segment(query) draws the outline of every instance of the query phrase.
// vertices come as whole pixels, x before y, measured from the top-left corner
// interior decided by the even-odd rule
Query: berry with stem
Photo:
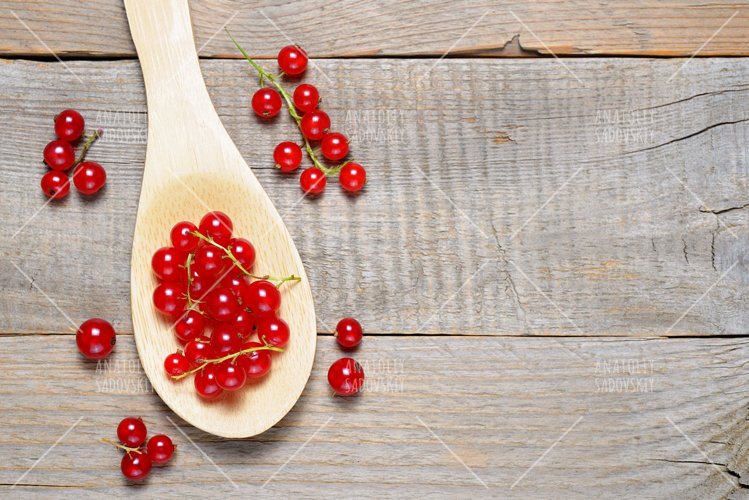
[[[272,316],[264,319],[258,323],[257,328],[258,339],[267,345],[271,345],[277,347],[282,348],[286,346],[289,340],[290,332],[288,324],[283,320],[275,316]]]
[[[149,475],[152,468],[152,460],[147,453],[138,450],[126,452],[121,461],[121,470],[123,475],[129,480],[138,481],[145,479]]]
[[[292,172],[298,168],[302,159],[302,152],[300,146],[294,142],[286,141],[278,144],[274,150],[273,156],[276,168],[277,168],[283,172]]]
[[[153,296],[153,301],[154,305],[159,312],[168,316],[175,316],[181,313],[184,309],[187,302],[186,297],[186,287],[180,283],[172,282],[163,282],[158,285],[154,291]]]
[[[59,139],[69,142],[77,140],[83,133],[85,126],[84,120],[80,113],[71,109],[66,109],[59,113],[54,119],[54,126],[55,132]]]
[[[42,178],[40,183],[42,191],[48,198],[57,199],[62,199],[68,195],[70,188],[70,182],[68,176],[63,172],[55,171],[53,170],[46,173]]]
[[[264,87],[255,92],[252,98],[251,104],[254,111],[259,117],[266,119],[272,118],[278,114],[282,107],[282,99],[277,91],[268,87]]]
[[[313,195],[319,194],[323,192],[327,182],[327,179],[324,172],[320,169],[316,167],[309,167],[303,171],[300,177],[300,186],[303,191],[308,194]]]
[[[297,109],[302,113],[307,113],[317,108],[319,104],[320,100],[319,92],[315,86],[305,83],[296,87],[293,94],[293,102]]]
[[[330,132],[332,133],[325,134],[320,145],[320,149],[323,156],[329,160],[336,161],[343,159],[348,154],[349,146],[348,139],[342,133],[336,132]]]
[[[243,269],[250,270],[254,265],[256,253],[254,247],[251,242],[243,238],[232,238],[227,245],[227,251],[234,256],[235,262],[239,264]]]
[[[205,330],[205,320],[202,314],[193,308],[184,314],[175,322],[174,327],[176,337],[181,343],[185,344],[202,336]]]
[[[181,221],[174,225],[170,233],[170,238],[173,246],[180,251],[185,252],[193,252],[197,247],[200,240],[192,234],[199,229],[191,222],[187,221]]]
[[[53,140],[44,147],[43,154],[44,161],[52,170],[65,171],[72,167],[75,162],[75,153],[73,147],[69,142],[62,140]]]
[[[216,370],[216,381],[219,387],[228,391],[233,391],[241,389],[244,385],[247,379],[247,375],[245,369],[241,366],[230,360],[227,360],[217,365]]]
[[[222,324],[215,326],[210,338],[210,344],[215,355],[222,356],[229,354],[232,354],[240,350],[242,345],[242,339],[237,331],[229,325]]]
[[[263,350],[262,344],[255,342],[248,342],[243,345],[243,354],[237,358],[236,363],[244,369],[248,379],[258,379],[263,377],[270,371],[272,362],[271,353],[267,350]],[[275,349],[280,352],[283,349]],[[269,347],[268,349],[273,349]]]
[[[201,234],[212,239],[217,243],[221,245],[226,245],[232,237],[233,227],[233,223],[227,214],[219,211],[213,211],[207,213],[201,220],[199,226],[199,230]]]
[[[200,367],[210,359],[214,358],[215,354],[211,345],[209,339],[201,337],[187,343],[184,348],[184,354],[192,367]],[[173,378],[181,378],[184,374],[183,375]]]
[[[79,192],[88,196],[95,194],[103,187],[106,182],[106,172],[100,164],[95,162],[86,161],[78,164],[74,169],[73,178],[74,183]]]
[[[223,389],[218,384],[216,380],[216,368],[214,364],[209,364],[202,367],[196,374],[194,378],[194,386],[199,395],[205,399],[215,399],[223,393]]]
[[[300,128],[305,138],[312,141],[317,141],[323,139],[323,136],[328,132],[331,125],[331,122],[328,114],[321,110],[317,109],[304,114],[300,122]]]
[[[273,346],[265,345],[255,342],[248,342],[243,344],[240,350],[215,358],[205,359],[194,368],[187,372],[181,375],[172,378],[178,380],[194,373],[200,373],[207,368],[228,360],[236,361],[243,356],[253,357],[254,353],[263,353],[267,354],[270,360],[270,353],[265,351],[283,352],[285,350]],[[190,357],[188,353],[188,345],[185,349],[186,356]],[[268,362],[268,370],[270,366]]]
[[[247,307],[257,316],[263,316],[275,313],[279,308],[281,304],[281,295],[277,287],[267,280],[258,280],[251,283],[246,289],[242,298],[243,304]]]
[[[292,76],[298,76],[306,70],[308,62],[308,57],[305,51],[300,47],[296,45],[290,45],[282,48],[278,54],[277,59],[279,67],[284,74]]]
[[[186,372],[190,369],[190,364],[186,357],[181,353],[171,353],[165,358],[164,365],[166,373],[172,377],[180,375]]]
[[[162,247],[155,252],[152,257],[152,270],[158,279],[164,281],[179,281],[184,272],[183,269],[187,256],[183,253],[173,247]]]
[[[141,418],[127,417],[120,422],[117,428],[117,434],[118,438],[123,445],[136,448],[140,446],[145,442],[147,435],[147,428]]]
[[[210,291],[206,296],[204,302],[205,311],[210,317],[218,321],[227,321],[233,318],[239,307],[237,299],[229,289],[221,287],[217,287]]]
[[[366,171],[362,166],[356,163],[348,162],[342,166],[339,175],[339,182],[343,189],[349,192],[354,193],[358,192],[363,188],[366,183]]]

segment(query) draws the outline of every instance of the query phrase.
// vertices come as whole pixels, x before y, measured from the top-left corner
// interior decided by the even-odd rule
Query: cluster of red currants
[[[366,184],[366,170],[359,164],[348,160],[334,166],[326,166],[318,157],[318,152],[329,162],[341,162],[349,153],[349,141],[344,134],[330,130],[331,122],[329,115],[318,108],[320,101],[320,94],[315,86],[305,83],[298,85],[292,95],[279,82],[280,77],[284,75],[298,77],[306,70],[308,62],[307,54],[301,47],[294,45],[283,47],[276,58],[282,74],[276,76],[266,71],[253,60],[249,56],[227,30],[229,36],[243,55],[259,74],[261,88],[254,93],[251,103],[254,111],[261,119],[270,119],[279,114],[285,100],[290,115],[295,120],[303,138],[303,146],[313,166],[305,169],[300,176],[300,184],[303,191],[311,196],[322,193],[326,185],[328,176],[338,176],[340,184],[344,190],[353,193],[359,192]],[[276,167],[285,172],[295,171],[302,162],[302,146],[295,142],[287,141],[276,145],[273,155]],[[266,79],[272,86],[263,86]],[[318,147],[313,147],[312,143],[319,143]]]
[[[61,199],[68,195],[70,188],[70,180],[65,172],[75,165],[72,177],[77,190],[85,195],[93,195],[103,187],[106,181],[106,172],[99,163],[84,160],[91,145],[102,134],[102,130],[95,131],[88,137],[84,141],[79,158],[75,157],[74,145],[81,139],[85,126],[84,120],[80,113],[71,109],[65,109],[54,118],[54,128],[58,139],[52,141],[45,146],[43,153],[44,161],[50,169],[41,179],[41,189],[47,197],[54,199]]]
[[[328,373],[328,380],[329,384],[336,394],[342,396],[351,396],[357,394],[363,387],[365,378],[363,369],[360,364],[350,357],[344,357],[334,362],[330,367]],[[363,337],[363,332],[360,324],[355,318],[345,318],[340,320],[336,327],[335,336],[338,343],[344,350],[350,350],[356,348],[360,343]]]
[[[126,451],[121,462],[121,472],[128,479],[136,481],[145,479],[150,473],[153,464],[165,464],[173,457],[175,446],[170,438],[163,434],[153,435],[146,443],[147,435],[147,428],[141,418],[128,417],[122,420],[116,429],[119,443],[102,437],[101,441]]]
[[[277,315],[281,304],[280,285],[288,281],[299,281],[299,277],[293,275],[281,278],[253,275],[251,270],[255,261],[255,249],[249,240],[233,236],[233,223],[225,213],[214,211],[204,215],[198,226],[188,221],[179,222],[172,229],[170,235],[172,246],[160,248],[152,257],[152,269],[159,282],[153,293],[153,304],[158,311],[175,320],[174,332],[183,349],[167,356],[164,363],[166,373],[175,380],[195,374],[194,383],[197,393],[207,399],[217,398],[225,391],[234,391],[243,387],[247,381],[264,377],[271,368],[271,352],[282,352],[290,337],[289,325]]]

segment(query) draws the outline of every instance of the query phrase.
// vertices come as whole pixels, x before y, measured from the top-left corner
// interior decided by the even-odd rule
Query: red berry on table
[[[325,134],[320,145],[322,155],[329,160],[334,161],[340,160],[346,156],[349,150],[348,139],[342,133],[336,132],[330,132],[332,133]]]
[[[59,172],[54,170],[46,173],[41,180],[41,189],[48,198],[57,199],[62,199],[68,195],[70,188],[70,184],[68,176],[63,172]]]
[[[75,153],[73,147],[69,142],[61,140],[53,140],[45,146],[43,153],[44,162],[53,170],[64,171],[72,167],[75,161]]]
[[[158,285],[154,291],[153,296],[153,301],[154,305],[159,312],[168,316],[175,316],[182,313],[186,305],[186,289],[181,283],[171,282],[163,282]]]
[[[164,281],[180,281],[183,275],[183,268],[187,255],[173,247],[162,247],[155,252],[152,258],[152,269],[157,278]]]
[[[302,151],[300,146],[293,142],[286,141],[279,144],[276,147],[273,155],[276,167],[285,172],[290,172],[296,170],[302,161]]]
[[[302,73],[306,70],[308,62],[308,57],[305,51],[301,47],[294,45],[290,45],[282,48],[279,52],[277,58],[279,67],[284,74],[292,76],[296,76]]]
[[[339,182],[344,190],[354,193],[360,191],[366,183],[366,171],[361,165],[354,163],[349,163],[344,165],[339,174]]]
[[[335,336],[338,343],[342,348],[350,349],[358,346],[362,339],[363,335],[362,328],[359,322],[353,318],[344,318],[338,322],[335,332]]]
[[[223,393],[223,389],[217,384],[216,377],[216,368],[215,364],[209,364],[197,372],[194,378],[194,386],[199,395],[205,399],[215,399]]]
[[[238,300],[228,288],[218,287],[207,293],[203,304],[205,312],[212,318],[218,321],[227,321],[233,318],[239,307]]]
[[[246,271],[250,270],[254,264],[255,260],[255,249],[251,242],[243,238],[232,238],[228,244],[228,248],[239,263]]]
[[[266,375],[270,370],[272,361],[270,351],[268,350],[258,350],[245,354],[239,355],[236,360],[236,364],[240,365],[245,371],[249,379],[257,379]],[[262,344],[255,342],[247,342],[242,346],[242,350],[258,347],[262,347]]]
[[[309,167],[303,171],[300,177],[300,185],[302,190],[307,194],[314,195],[322,193],[326,185],[327,181],[326,177],[323,171],[316,167]]]
[[[73,174],[73,181],[78,191],[85,195],[92,195],[99,191],[104,185],[106,181],[106,173],[104,169],[99,163],[86,161],[79,164],[75,167]]]
[[[195,270],[201,278],[209,278],[217,276],[224,268],[224,259],[225,253],[220,249],[210,244],[206,244],[197,248],[194,255],[194,261],[190,268]]]
[[[81,354],[87,358],[92,359],[102,359],[109,355],[115,346],[116,340],[116,334],[114,329],[110,323],[100,318],[92,318],[81,324],[76,333],[76,343]]]
[[[146,441],[147,433],[147,428],[143,421],[139,418],[127,417],[120,422],[117,428],[117,436],[121,443],[129,447],[139,447]]]
[[[263,316],[272,314],[281,306],[281,296],[277,287],[272,283],[266,280],[258,280],[251,283],[246,289],[242,298],[243,304],[247,307],[257,316]]]
[[[136,481],[145,479],[150,473],[152,466],[152,461],[147,453],[140,451],[130,451],[125,453],[121,462],[121,470],[123,475],[128,479]]]
[[[282,107],[282,101],[281,97],[277,91],[270,88],[266,87],[260,89],[254,93],[251,103],[253,110],[259,117],[267,119],[276,116],[280,111]]]
[[[190,253],[196,249],[200,240],[198,237],[191,233],[198,231],[197,226],[191,222],[187,221],[182,221],[175,224],[170,233],[170,238],[173,246],[177,249],[183,252]]]
[[[244,367],[235,363],[230,360],[226,360],[218,364],[216,371],[216,383],[223,389],[229,391],[234,391],[243,387],[247,379],[247,375]]]
[[[203,335],[205,328],[205,320],[202,314],[195,310],[190,310],[178,319],[174,326],[175,334],[177,338],[181,343],[185,344]]]
[[[316,87],[310,84],[301,84],[294,89],[293,100],[295,106],[300,112],[305,113],[309,112],[317,108],[320,100],[319,92]]]
[[[54,126],[55,132],[59,139],[70,142],[77,140],[83,133],[85,126],[84,120],[80,113],[71,109],[66,109],[59,113],[54,120]]]
[[[210,342],[211,347],[216,356],[220,357],[237,352],[241,349],[242,344],[242,340],[238,332],[229,325],[223,324],[219,324],[214,329],[211,335]]]
[[[220,245],[224,246],[228,243],[232,236],[233,228],[233,224],[229,216],[222,212],[218,211],[213,211],[206,214],[201,220],[199,226],[199,232],[203,235],[211,238]]]
[[[364,382],[364,372],[360,364],[352,358],[341,358],[332,364],[328,372],[328,382],[335,393],[341,396],[351,396],[357,394],[363,386]]]
[[[187,343],[184,348],[184,354],[191,366],[196,367],[201,365],[209,359],[215,358],[215,353],[210,344],[210,340],[206,338],[198,338]]]
[[[173,377],[181,375],[189,371],[190,367],[189,361],[187,359],[182,353],[171,353],[165,358],[164,365],[166,373]]]
[[[323,138],[324,134],[328,132],[331,124],[330,118],[324,111],[318,110],[312,110],[312,111],[305,113],[300,122],[300,129],[304,136],[309,140],[317,141]]]
[[[257,327],[258,339],[266,344],[281,348],[285,347],[289,340],[290,334],[289,327],[287,323],[281,319],[274,316],[264,319],[258,323]]]
[[[163,464],[168,462],[172,457],[175,450],[175,447],[171,439],[167,436],[163,434],[159,434],[149,438],[147,445],[147,453],[152,462],[158,464]]]

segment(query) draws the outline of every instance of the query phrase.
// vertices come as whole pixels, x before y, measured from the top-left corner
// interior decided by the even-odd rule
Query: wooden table
[[[506,2],[262,2],[251,5],[215,0],[190,4],[207,87],[227,129],[285,219],[303,257],[316,298],[320,339],[311,381],[295,409],[273,429],[252,439],[229,442],[200,432],[173,415],[150,389],[137,360],[130,319],[129,255],[145,150],[146,106],[141,75],[120,1],[40,2],[4,0],[0,5],[2,198],[0,366],[0,478],[2,495],[274,496],[397,497],[743,497],[749,480],[747,356],[749,212],[749,65],[740,57],[749,54],[749,6],[744,2]],[[248,109],[256,80],[221,29],[226,23],[253,56],[269,59],[292,38],[316,58],[305,80],[318,85],[336,128],[351,135],[353,153],[368,169],[370,183],[361,197],[349,199],[333,183],[320,200],[299,199],[298,183],[273,170],[270,152],[278,141],[298,137],[290,119],[261,126]],[[107,132],[89,156],[105,165],[110,179],[104,192],[88,201],[75,194],[47,206],[39,188],[42,147],[53,138],[51,116],[70,106]],[[97,440],[111,436],[124,415],[141,415],[153,430],[172,434],[180,447],[174,464],[154,473],[146,486],[128,486],[119,473],[119,453]],[[356,355],[368,373],[368,389],[356,399],[331,398],[326,379],[327,366],[340,355],[330,334],[337,319],[354,314],[366,326],[367,338]],[[84,362],[75,351],[73,328],[92,315],[111,319],[120,334],[115,354],[104,363]]]

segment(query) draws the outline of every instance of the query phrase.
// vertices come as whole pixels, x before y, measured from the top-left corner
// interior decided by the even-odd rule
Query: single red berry
[[[122,420],[118,425],[117,430],[117,436],[121,443],[129,447],[139,447],[146,441],[147,433],[147,428],[143,421],[140,418],[128,417]]]
[[[344,190],[354,193],[360,191],[366,183],[366,171],[361,165],[354,163],[349,163],[344,165],[339,174],[339,181]]]
[[[240,308],[233,318],[228,324],[243,337],[249,337],[255,327],[256,318],[249,312],[241,308]]]
[[[210,342],[213,352],[219,357],[234,353],[240,350],[242,345],[242,340],[238,332],[229,325],[223,324],[219,324],[214,329],[211,335]]]
[[[218,321],[228,321],[233,318],[239,308],[238,300],[228,288],[218,287],[208,293],[205,298],[203,306],[210,317]]]
[[[247,375],[244,367],[235,363],[230,360],[226,360],[218,364],[216,371],[216,383],[223,389],[229,391],[234,391],[243,387],[247,379]]]
[[[285,172],[290,172],[296,170],[300,164],[302,159],[302,151],[300,146],[293,142],[286,141],[278,144],[275,149],[273,155],[276,167]]]
[[[270,88],[266,87],[260,89],[254,93],[251,103],[254,111],[259,117],[266,119],[276,116],[280,111],[282,107],[282,102],[281,97],[277,91]]]
[[[62,199],[68,195],[70,188],[70,184],[68,176],[65,173],[52,170],[46,173],[41,180],[41,189],[48,198],[57,199]]]
[[[272,314],[281,306],[281,296],[277,287],[272,283],[266,280],[258,280],[251,283],[247,288],[242,298],[244,305],[249,308],[256,316],[263,316]]]
[[[335,332],[335,336],[337,341],[340,346],[346,349],[350,349],[358,346],[362,339],[363,333],[360,323],[355,318],[344,318],[338,322]]]
[[[54,126],[55,132],[59,139],[70,142],[77,140],[83,133],[85,126],[84,120],[80,113],[71,109],[66,109],[59,113],[54,120]]]
[[[293,97],[293,101],[296,108],[302,113],[307,113],[317,108],[320,100],[320,96],[316,87],[310,84],[301,84],[294,89]]]
[[[152,268],[154,273],[159,280],[166,281],[181,281],[183,274],[183,267],[186,261],[187,255],[173,247],[162,247],[155,252],[152,258]]]
[[[186,289],[181,283],[171,282],[163,282],[158,285],[154,291],[153,296],[153,301],[154,305],[158,311],[168,316],[175,316],[181,314],[186,305]]]
[[[159,434],[149,438],[147,445],[147,453],[152,462],[158,464],[163,464],[168,462],[171,458],[175,450],[175,447],[171,439],[167,436],[163,434]]]
[[[227,247],[235,258],[237,260],[244,270],[249,271],[252,267],[254,265],[256,252],[254,247],[251,242],[243,238],[232,238],[228,243]]]
[[[302,73],[306,70],[308,62],[308,57],[305,51],[300,47],[296,45],[290,45],[282,48],[279,52],[277,58],[279,67],[284,74],[292,76],[296,76]]]
[[[351,358],[341,358],[332,364],[328,372],[328,380],[335,393],[341,396],[351,396],[356,394],[362,389],[364,382],[364,372],[360,364]]]
[[[290,334],[288,323],[279,318],[274,316],[272,317],[268,317],[259,322],[257,326],[258,339],[266,344],[281,348],[285,347],[289,340]]]
[[[330,132],[332,133],[325,134],[320,145],[322,155],[329,160],[334,161],[340,160],[346,156],[349,150],[348,139],[342,133],[336,132]]]
[[[110,323],[100,318],[92,318],[81,324],[76,333],[76,340],[77,346],[81,354],[89,359],[102,359],[108,356],[114,348],[116,341],[116,334],[114,329]]]
[[[203,235],[211,238],[220,245],[224,246],[228,243],[232,236],[233,228],[233,224],[229,216],[222,212],[218,211],[213,211],[206,214],[201,220],[199,226],[199,232]]]
[[[215,364],[209,364],[197,372],[194,378],[194,383],[196,390],[200,396],[206,399],[215,399],[223,393],[223,389],[217,384],[216,377],[216,368]]]
[[[190,253],[196,249],[200,240],[198,237],[191,233],[198,231],[197,226],[191,222],[187,221],[181,221],[174,225],[170,233],[170,238],[173,246],[183,252]]]
[[[164,365],[166,373],[173,377],[181,375],[189,371],[190,367],[189,361],[187,359],[182,353],[171,353],[165,358]]]
[[[191,366],[196,367],[201,365],[207,361],[207,360],[215,358],[215,353],[211,347],[209,339],[201,337],[187,343],[184,348],[184,353]]]
[[[300,177],[300,185],[302,190],[307,194],[314,195],[322,193],[326,185],[327,181],[326,177],[323,171],[316,167],[309,167],[303,171]]]
[[[197,248],[194,255],[194,261],[191,266],[200,277],[208,279],[216,276],[220,274],[224,268],[225,263],[224,260],[225,253],[220,249],[210,244],[206,244]]]
[[[268,350],[258,350],[249,353],[243,354],[237,357],[235,363],[239,365],[245,370],[248,379],[257,379],[266,375],[270,370],[272,361],[270,351]],[[262,347],[262,344],[255,342],[247,342],[242,347],[242,351],[251,348]]]
[[[301,130],[304,136],[309,140],[317,141],[323,138],[324,134],[328,132],[331,124],[330,118],[324,111],[318,110],[312,110],[312,111],[305,113],[301,120],[300,125]]]
[[[180,317],[174,325],[175,334],[177,338],[181,343],[185,344],[203,335],[205,328],[205,320],[202,314],[195,310],[191,310]]]
[[[106,173],[104,169],[99,163],[87,161],[79,164],[75,167],[73,174],[73,181],[78,191],[85,195],[92,195],[96,193],[103,187],[106,182]]]
[[[193,300],[202,301],[210,290],[214,287],[216,280],[219,276],[204,277],[199,275],[193,270],[191,269],[193,276],[189,288],[191,297]]]
[[[75,153],[73,147],[69,142],[61,140],[54,140],[47,144],[44,149],[43,154],[44,161],[51,169],[59,171],[64,171],[72,167],[75,161]]]
[[[140,451],[129,451],[123,455],[121,463],[121,470],[123,475],[130,480],[137,481],[145,479],[150,473],[152,466],[152,460],[147,453]]]
[[[241,271],[237,273],[228,273],[220,282],[219,286],[228,289],[235,297],[240,298],[244,292],[244,290],[249,284],[246,277]]]

